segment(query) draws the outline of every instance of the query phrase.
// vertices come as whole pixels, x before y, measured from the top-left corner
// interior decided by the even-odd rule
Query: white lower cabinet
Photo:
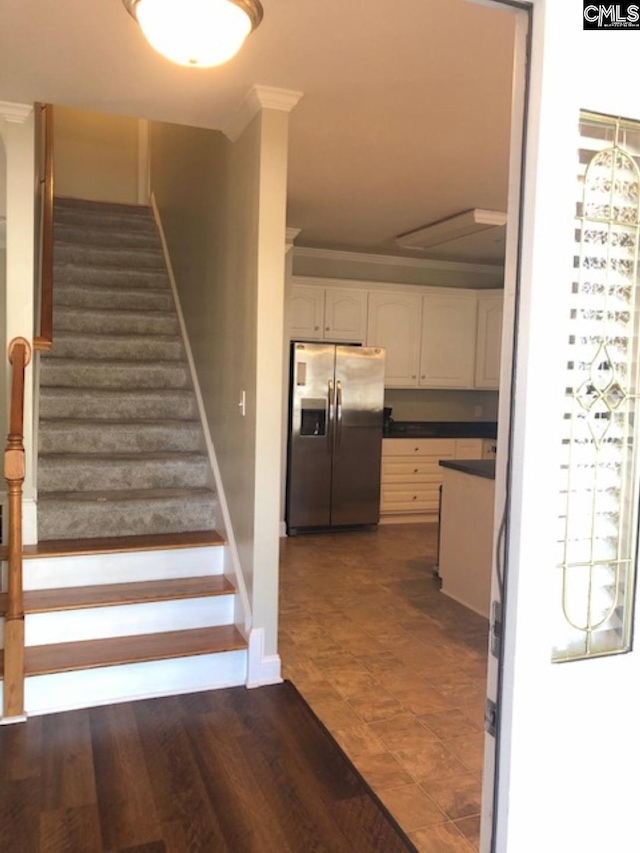
[[[381,486],[381,523],[393,523],[427,520],[432,521],[437,520],[439,504],[439,488],[443,479],[443,469],[439,464],[440,460],[453,459],[479,459],[482,454],[482,439],[394,439],[383,439]]]

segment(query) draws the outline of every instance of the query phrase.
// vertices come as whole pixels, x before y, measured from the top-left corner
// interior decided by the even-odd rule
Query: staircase
[[[54,210],[54,347],[41,361],[38,486],[38,541],[190,531],[216,528],[216,502],[203,435],[157,229],[149,208],[57,199]]]
[[[246,683],[247,641],[234,625],[240,609],[234,580],[225,574],[227,545],[215,531],[217,502],[197,404],[157,229],[149,208],[57,198],[54,217],[54,345],[40,361],[38,495],[39,544],[24,549],[25,662],[25,709],[31,715],[132,699]]]

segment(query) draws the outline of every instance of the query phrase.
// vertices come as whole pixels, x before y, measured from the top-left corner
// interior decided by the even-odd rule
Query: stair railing
[[[47,351],[51,349],[53,337],[53,210],[54,188],[53,163],[53,106],[48,104],[41,106],[41,126],[40,135],[41,147],[39,167],[40,177],[39,200],[40,252],[39,256],[40,312],[40,334],[34,338],[34,350],[39,351]]]
[[[22,564],[22,490],[25,477],[24,412],[25,370],[31,358],[31,346],[25,338],[17,337],[12,340],[8,350],[9,360],[12,367],[11,378],[10,425],[4,456],[4,474],[8,488],[8,545],[7,549],[8,583],[4,633],[4,674],[3,715],[6,719],[24,716],[24,618]]]

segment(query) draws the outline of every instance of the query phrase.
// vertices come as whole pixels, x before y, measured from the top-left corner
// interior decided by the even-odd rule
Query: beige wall
[[[385,405],[393,408],[392,416],[396,420],[437,421],[496,421],[498,409],[498,391],[472,391],[405,389],[385,391]],[[482,412],[476,414],[478,407]]]
[[[55,176],[55,190],[58,195],[113,202],[134,203],[138,201],[139,145],[139,123],[137,119],[56,106],[54,112]]]
[[[282,353],[287,115],[260,113],[234,144],[220,133],[159,123],[150,124],[151,189],[156,198],[166,236],[209,423],[219,463],[254,620],[254,627],[265,628],[265,654],[274,654],[277,647],[278,538],[282,374]],[[246,393],[246,414],[243,418],[238,405],[242,391]]]

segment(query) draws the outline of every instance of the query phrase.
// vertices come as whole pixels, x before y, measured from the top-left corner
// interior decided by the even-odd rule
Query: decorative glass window
[[[638,261],[640,218],[640,123],[586,113],[581,114],[575,233],[575,254],[567,344],[558,543],[558,612],[555,626],[553,658],[556,662],[624,652],[630,650],[638,519],[638,441],[640,437],[640,412],[638,408],[640,354],[638,336],[640,328]]]

